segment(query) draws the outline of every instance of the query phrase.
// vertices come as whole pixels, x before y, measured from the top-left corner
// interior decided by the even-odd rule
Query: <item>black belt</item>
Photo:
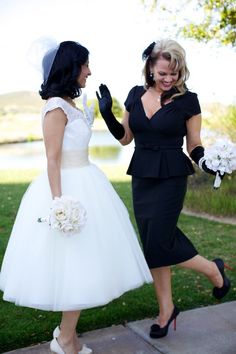
[[[182,150],[182,147],[174,146],[155,145],[149,144],[139,144],[134,147],[138,149],[144,149],[157,151],[160,150]]]

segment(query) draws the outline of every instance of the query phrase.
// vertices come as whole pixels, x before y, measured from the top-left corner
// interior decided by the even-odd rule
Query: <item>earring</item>
[[[154,75],[152,72],[149,74],[149,79],[150,77],[151,81],[155,82]]]

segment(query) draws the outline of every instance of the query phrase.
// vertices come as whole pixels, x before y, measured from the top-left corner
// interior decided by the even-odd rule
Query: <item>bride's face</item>
[[[89,62],[87,61],[86,63],[81,66],[81,71],[78,77],[78,81],[79,87],[84,88],[86,85],[86,81],[88,77],[89,76],[91,75],[91,71],[89,67]]]

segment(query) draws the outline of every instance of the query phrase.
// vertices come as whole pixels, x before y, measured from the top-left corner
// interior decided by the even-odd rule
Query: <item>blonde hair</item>
[[[154,86],[155,82],[151,74],[151,67],[155,64],[158,59],[163,58],[170,62],[170,68],[175,71],[179,72],[179,76],[175,86],[179,93],[174,93],[171,98],[178,96],[183,95],[187,90],[185,83],[189,76],[189,71],[187,67],[185,50],[175,41],[170,39],[163,39],[156,42],[150,54],[147,58],[143,69],[143,73],[145,81],[145,87],[146,89],[150,87]]]

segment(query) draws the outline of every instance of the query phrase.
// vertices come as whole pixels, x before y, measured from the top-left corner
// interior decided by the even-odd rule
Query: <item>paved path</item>
[[[236,225],[236,218],[234,217],[219,217],[207,214],[208,213],[203,213],[191,211],[187,209],[183,208],[182,213],[186,215],[193,216],[197,217],[202,218],[213,221],[226,224]]]
[[[145,319],[140,321],[130,322],[126,326],[120,325],[88,332],[83,334],[81,341],[93,349],[94,354],[150,354],[154,353],[158,354],[236,354],[236,301],[182,312],[178,315],[177,330],[175,333],[171,326],[168,337],[160,339],[152,340],[148,335],[149,328],[152,323],[153,319]],[[50,354],[49,343],[45,343],[40,345],[28,348],[8,352],[8,354]]]

